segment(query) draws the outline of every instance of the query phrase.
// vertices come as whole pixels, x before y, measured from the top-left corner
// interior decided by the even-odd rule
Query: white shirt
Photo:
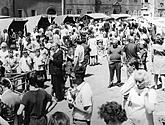
[[[28,65],[29,64],[33,63],[31,62],[31,58],[29,57],[25,58],[24,56],[22,57],[21,57],[19,62],[19,66],[21,69],[21,71],[25,72],[29,72],[30,70],[30,68],[27,64],[28,61]],[[26,61],[27,61],[27,62],[26,63]]]
[[[76,49],[75,50],[74,57],[78,57],[79,64],[80,62],[81,64],[84,60],[84,47],[81,45],[77,45]]]
[[[83,111],[84,111],[84,107],[91,106],[93,106],[92,95],[92,91],[89,84],[86,82],[81,83],[76,89],[78,90],[78,94],[77,92],[75,102],[76,107],[77,107]],[[82,120],[86,120],[90,121],[92,114],[93,113],[87,114],[80,111],[75,108],[73,110],[73,118],[76,119]]]
[[[123,86],[122,86],[120,91],[122,94],[123,95],[128,95],[130,91],[135,85],[135,79],[134,78],[135,70],[130,76]]]
[[[4,51],[0,50],[0,59],[2,60],[3,64],[6,64],[6,58],[8,55],[8,51],[7,50],[3,52]]]
[[[43,58],[41,55],[39,57],[35,56],[33,59],[34,64],[33,67],[34,65],[34,70],[41,71],[39,70],[44,70],[43,66],[40,66],[44,64],[43,61],[44,63]]]
[[[65,28],[61,30],[61,39],[63,39],[63,37],[69,35],[69,30]]]

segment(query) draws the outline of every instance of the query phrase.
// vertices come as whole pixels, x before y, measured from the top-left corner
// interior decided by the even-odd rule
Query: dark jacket
[[[50,60],[49,65],[49,73],[52,75],[62,75],[62,71],[63,57],[63,53],[60,49],[58,52],[53,55],[53,60]]]
[[[83,63],[87,65],[88,62],[90,57],[90,52],[91,50],[87,44],[83,43],[82,45],[84,48],[84,62]]]

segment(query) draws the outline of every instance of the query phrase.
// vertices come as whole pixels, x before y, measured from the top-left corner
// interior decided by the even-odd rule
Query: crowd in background
[[[100,64],[99,58],[107,58],[110,74],[108,88],[115,86],[121,87],[121,92],[123,95],[124,101],[122,106],[116,102],[108,102],[100,107],[98,115],[105,120],[105,124],[122,125],[153,125],[153,113],[156,102],[156,95],[155,91],[159,79],[162,83],[162,90],[165,89],[164,65],[165,61],[164,40],[161,34],[156,32],[156,26],[151,23],[144,21],[136,21],[120,20],[121,19],[108,21],[104,20],[92,20],[88,23],[80,22],[74,24],[66,23],[59,26],[53,22],[45,31],[41,28],[35,27],[33,32],[27,33],[20,32],[16,33],[12,30],[11,35],[8,34],[8,30],[4,29],[1,35],[0,66],[0,74],[2,90],[1,100],[2,104],[12,107],[13,111],[9,117],[4,115],[3,110],[0,110],[2,125],[16,125],[21,124],[20,117],[24,110],[24,125],[46,125],[47,123],[50,125],[69,125],[70,121],[67,115],[60,112],[53,114],[48,123],[46,116],[56,106],[57,102],[67,99],[68,105],[73,111],[73,123],[77,125],[90,125],[93,108],[93,99],[92,91],[89,85],[84,79],[87,66],[95,66]],[[21,81],[13,85],[10,78],[17,74],[26,74],[26,78],[21,79]],[[49,79],[48,76],[51,76],[51,82],[52,88],[51,95],[44,90],[44,83]],[[122,84],[121,77],[121,68],[125,66],[127,69],[127,81]],[[26,83],[22,85],[23,93],[21,97],[14,92],[13,89],[17,90],[16,85],[22,83]],[[155,84],[154,89],[150,75],[151,71],[154,75],[154,80]],[[114,74],[116,74],[117,82],[114,82]],[[154,64],[153,65],[151,70],[150,64]],[[66,87],[66,82],[70,85]],[[29,86],[25,86],[27,82]],[[67,90],[67,96],[65,95]]]

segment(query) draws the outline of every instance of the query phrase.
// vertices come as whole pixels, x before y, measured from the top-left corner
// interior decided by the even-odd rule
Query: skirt
[[[154,56],[153,65],[153,74],[159,74],[157,75],[161,74],[165,74],[165,56]]]

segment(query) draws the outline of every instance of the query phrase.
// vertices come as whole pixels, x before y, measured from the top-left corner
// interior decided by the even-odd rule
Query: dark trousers
[[[62,76],[63,75],[51,75],[51,81],[53,93],[55,93],[56,98],[59,100],[63,100],[64,96],[64,80]]]
[[[30,120],[29,124],[26,125],[47,125],[47,120],[46,116],[44,116],[39,119],[34,118],[30,118]]]
[[[117,82],[119,82],[120,84],[121,80],[121,62],[115,62],[111,64],[109,64],[110,78],[110,85],[112,83],[114,76],[115,70],[116,72]]]

